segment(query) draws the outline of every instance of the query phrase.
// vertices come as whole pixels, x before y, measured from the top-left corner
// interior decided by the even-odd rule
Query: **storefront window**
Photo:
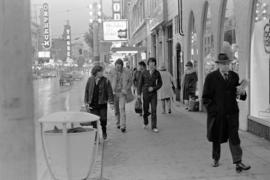
[[[195,21],[193,13],[191,14],[190,25],[190,38],[189,36],[190,44],[190,58],[192,58],[188,61],[191,61],[193,65],[193,69],[191,70],[185,69],[185,73],[188,74],[190,74],[196,72],[197,76],[198,74],[198,42],[198,38],[195,25]],[[198,86],[196,84],[196,88],[195,95],[198,96],[199,94]]]
[[[269,37],[270,31],[270,26],[269,22],[270,14],[270,0],[258,0],[255,5],[254,10],[253,28],[251,50],[251,57],[250,72],[251,72],[250,79],[251,95],[250,112],[251,116],[258,117],[256,118],[264,119],[270,123],[270,110],[269,106],[270,102],[269,97],[269,71],[270,49],[269,51],[270,45]]]
[[[192,13],[191,26],[191,39],[190,37],[191,44],[190,42],[191,46],[191,60],[189,60],[193,63],[194,69],[197,69],[198,53],[198,42],[197,38],[198,39],[195,26],[195,20],[193,15]]]
[[[227,54],[232,61],[233,59],[233,62],[231,64],[231,70],[232,70],[238,73],[239,69],[238,52],[239,48],[237,44],[236,31],[236,18],[234,12],[234,1],[232,0],[228,0],[226,6],[224,18],[224,38],[221,51]]]
[[[216,69],[215,59],[214,48],[214,37],[212,29],[212,21],[211,12],[211,8],[207,2],[205,9],[206,13],[206,17],[204,29],[204,45],[203,49],[204,53],[204,77],[209,73]]]

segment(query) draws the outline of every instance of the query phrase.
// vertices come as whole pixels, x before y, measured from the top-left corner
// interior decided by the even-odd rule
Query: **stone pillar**
[[[33,98],[31,50],[30,23],[30,0],[0,0],[0,7],[0,75],[0,143],[0,180],[36,180],[35,136],[35,131]]]

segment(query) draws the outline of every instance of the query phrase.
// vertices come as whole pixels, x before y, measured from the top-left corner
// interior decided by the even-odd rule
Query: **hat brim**
[[[222,64],[227,64],[232,63],[233,60],[216,60],[215,63]]]

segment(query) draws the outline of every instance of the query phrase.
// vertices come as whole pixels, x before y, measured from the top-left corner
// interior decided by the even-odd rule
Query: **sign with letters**
[[[109,21],[104,21],[103,24],[104,37],[104,41],[127,41],[128,39],[128,25],[127,20],[111,20]]]
[[[121,19],[121,4],[119,0],[114,0],[112,4],[113,14],[113,18],[114,20],[118,20]]]
[[[49,19],[49,8],[48,3],[43,3],[43,7],[42,8],[43,12],[42,17],[43,15],[43,23],[42,21],[43,27],[43,41],[42,46],[46,49],[50,49],[51,45],[50,36]]]

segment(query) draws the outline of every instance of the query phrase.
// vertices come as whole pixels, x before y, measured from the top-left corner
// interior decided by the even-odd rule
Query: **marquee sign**
[[[128,39],[128,25],[127,20],[106,20],[108,21],[104,21],[103,24],[104,41],[127,41]]]
[[[121,19],[121,7],[120,0],[113,0],[112,6],[113,12],[113,18],[114,20],[118,20]]]
[[[45,49],[49,49],[51,46],[50,37],[49,22],[49,10],[48,3],[44,3],[43,6],[43,23],[42,21],[43,25],[43,41],[42,45]]]
[[[70,36],[71,36],[70,32],[70,28],[66,29],[66,35],[67,49],[67,58],[70,58],[71,56],[71,40]]]

